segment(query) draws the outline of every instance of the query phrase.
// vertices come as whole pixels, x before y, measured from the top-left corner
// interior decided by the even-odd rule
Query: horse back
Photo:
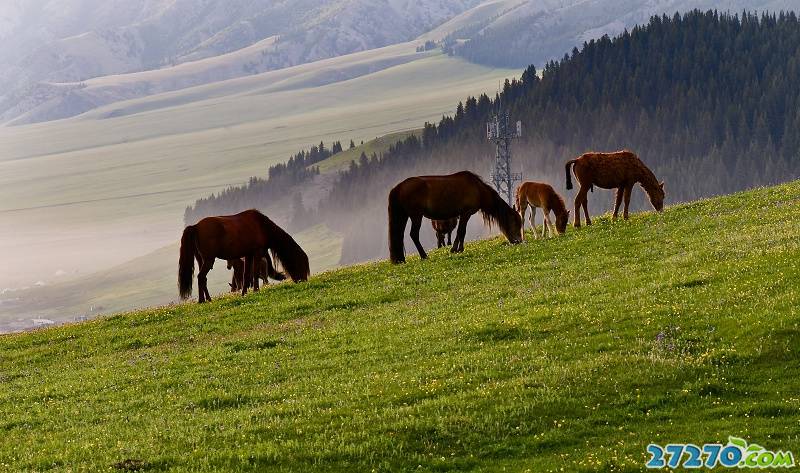
[[[420,214],[426,217],[437,220],[447,220],[464,214],[477,212],[481,205],[481,183],[475,182],[475,174],[468,172],[460,172],[455,174],[439,176],[419,176],[406,179],[392,189],[390,198],[403,207],[410,216]]]
[[[203,254],[218,258],[232,260],[246,256],[267,246],[267,236],[264,231],[260,212],[253,210],[249,210],[235,215],[212,217],[207,217],[199,221],[195,226],[197,233],[197,244]]]
[[[528,181],[519,186],[518,193],[521,192],[525,197],[530,205],[540,208],[552,208],[551,203],[554,198],[559,198],[559,196],[550,184],[532,181]]]
[[[638,180],[643,164],[635,153],[626,150],[608,153],[596,152],[586,153],[580,156],[575,163],[574,171],[580,182],[587,180],[592,184],[602,188],[615,188],[633,184]]]

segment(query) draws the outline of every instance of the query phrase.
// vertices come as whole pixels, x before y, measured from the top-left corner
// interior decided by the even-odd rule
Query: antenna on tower
[[[510,115],[501,108],[503,103],[499,102],[497,114],[493,115],[487,125],[487,139],[495,143],[496,151],[494,167],[491,178],[497,192],[512,206],[514,182],[522,180],[522,173],[512,173],[511,140],[522,136],[522,122],[517,120],[515,128],[511,128]]]

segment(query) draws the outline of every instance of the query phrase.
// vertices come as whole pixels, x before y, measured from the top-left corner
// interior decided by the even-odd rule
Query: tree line
[[[220,192],[197,200],[194,204],[187,207],[184,214],[184,223],[190,226],[206,216],[233,214],[251,208],[263,207],[288,194],[299,184],[319,174],[319,169],[316,164],[344,150],[340,141],[335,141],[330,148],[326,148],[323,141],[307,150],[302,150],[293,156],[285,163],[276,164],[267,168],[267,178],[251,177],[245,185],[239,186],[232,186]],[[298,219],[305,221],[308,217],[308,212],[296,197],[293,202]],[[356,147],[351,140],[350,147]]]

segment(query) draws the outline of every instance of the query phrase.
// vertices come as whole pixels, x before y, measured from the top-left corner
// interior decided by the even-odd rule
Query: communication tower
[[[491,179],[498,193],[508,201],[509,205],[513,205],[514,182],[522,180],[522,174],[512,172],[511,140],[522,137],[522,122],[517,120],[515,128],[511,126],[509,114],[501,110],[491,118],[487,125],[487,140],[494,142],[496,146],[496,151],[494,167],[491,175]]]

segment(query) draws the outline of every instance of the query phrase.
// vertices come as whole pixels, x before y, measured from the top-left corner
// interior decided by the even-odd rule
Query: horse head
[[[501,231],[510,243],[515,244],[521,243],[523,239],[523,234],[522,230],[523,222],[520,213],[507,205],[508,209],[504,213],[504,217],[498,219],[498,221]]]
[[[567,226],[570,214],[570,211],[565,211],[564,213],[556,215],[556,230],[558,234],[564,234]]]
[[[664,182],[662,181],[656,186],[651,189],[648,189],[648,196],[651,203],[655,210],[659,212],[663,212],[665,195]]]

